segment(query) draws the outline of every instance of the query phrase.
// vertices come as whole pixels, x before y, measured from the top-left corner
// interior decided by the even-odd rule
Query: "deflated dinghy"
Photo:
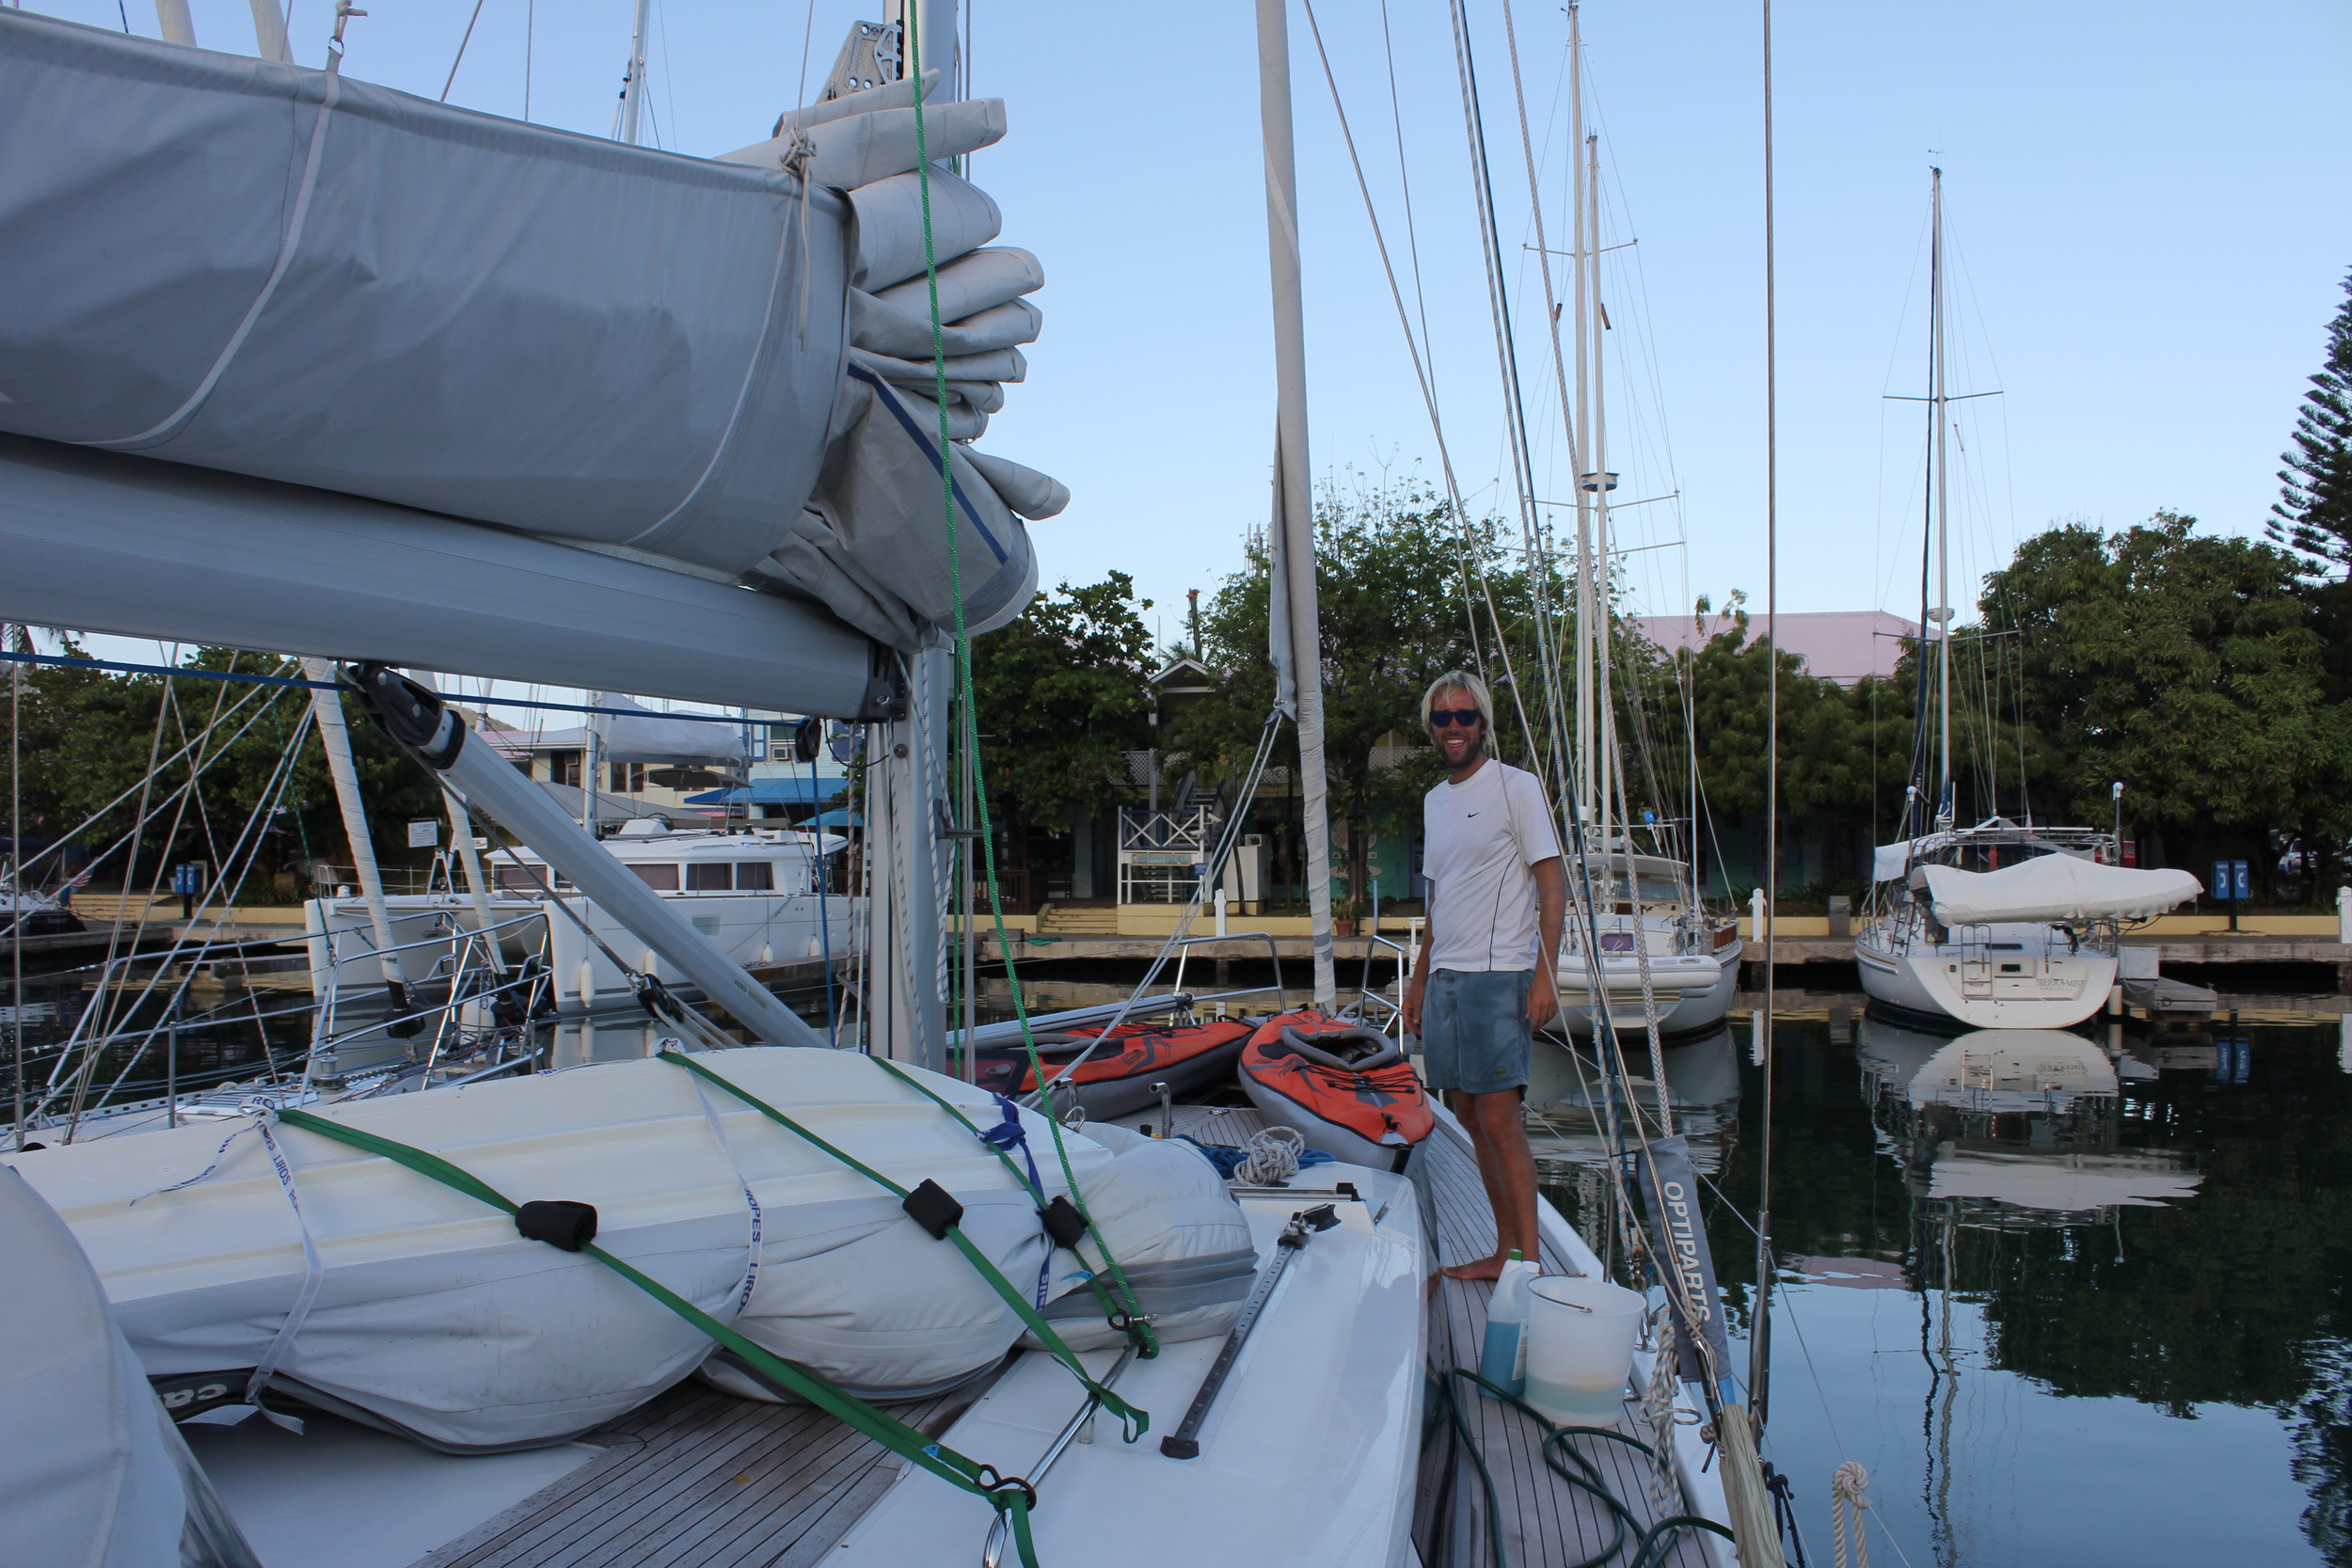
[[[1124,1285],[1161,1341],[1174,1342],[1223,1334],[1231,1327],[1251,1288],[1258,1264],[1247,1220],[1224,1180],[1192,1144],[1180,1139],[1152,1138],[1113,1124],[1089,1124],[1087,1135],[1111,1152],[1110,1161],[1080,1176],[1081,1195],[1100,1238],[1054,1254],[1053,1297],[1042,1314],[1073,1350],[1097,1349],[1122,1342],[1126,1337],[1106,1316],[1101,1258],[1104,1248],[1117,1259]],[[1043,1348],[1033,1332],[1021,1341],[1028,1348]]]
[[[1417,1076],[1396,1041],[1370,1027],[1304,1009],[1268,1019],[1253,1036],[1241,1060],[1241,1081],[1253,1104],[1273,1122],[1297,1129],[1310,1148],[1322,1149],[1345,1162],[1384,1169],[1402,1169],[1405,1160],[1434,1125],[1434,1115]]]
[[[1165,1084],[1170,1095],[1179,1097],[1231,1079],[1251,1025],[1237,1020],[1210,1020],[1187,1025],[1123,1024],[1081,1062],[1078,1057],[1095,1046],[1101,1032],[1079,1030],[1036,1037],[1046,1078],[1056,1085],[1053,1103],[1059,1110],[1073,1102],[1084,1107],[1090,1122],[1105,1121],[1142,1109],[1159,1099],[1155,1085]],[[977,1051],[980,1083],[1009,1095],[1029,1095],[1039,1085],[1025,1048],[1016,1045]]]
[[[1004,1275],[1035,1286],[1049,1258],[1036,1198],[975,1131],[999,1124],[1002,1104],[966,1084],[844,1052],[759,1047],[694,1055],[718,1080],[685,1069],[676,1056],[602,1064],[551,1075],[284,1113],[224,1139],[217,1124],[35,1151],[8,1161],[63,1216],[97,1268],[123,1329],[151,1377],[203,1389],[198,1405],[226,1406],[268,1387],[451,1452],[548,1445],[612,1418],[690,1372],[710,1353],[710,1339],[593,1257],[518,1233],[518,1220],[412,1168],[297,1124],[308,1118],[436,1155],[514,1201],[583,1205],[595,1243],[755,1342],[859,1393],[912,1398],[986,1370],[1017,1340],[1024,1323],[956,1246],[940,1243],[896,1197],[810,1136],[907,1189],[929,1183],[962,1210],[962,1231]],[[1101,1144],[1065,1132],[1070,1165],[1083,1183],[1114,1163]],[[743,1096],[786,1108],[806,1134],[777,1126]],[[1037,1162],[1047,1197],[1063,1193],[1058,1160]],[[1053,1135],[1039,1117],[1019,1116],[1021,1132],[1045,1143]]]
[[[0,1170],[0,1253],[9,1263],[8,1311],[0,1317],[0,1519],[9,1562],[114,1568],[257,1568],[253,1556],[170,1420],[111,1315],[98,1279],[68,1227],[17,1175]]]

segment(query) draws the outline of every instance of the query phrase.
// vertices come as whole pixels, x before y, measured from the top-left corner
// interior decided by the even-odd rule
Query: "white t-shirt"
[[[1537,895],[1530,866],[1562,854],[1539,782],[1529,772],[1488,759],[1464,783],[1439,782],[1424,800],[1424,879],[1428,883],[1433,942],[1426,966],[1461,972],[1531,971],[1536,967],[1539,938]]]

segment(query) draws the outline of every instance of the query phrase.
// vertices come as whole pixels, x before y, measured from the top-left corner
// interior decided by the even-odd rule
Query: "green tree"
[[[1808,675],[1798,654],[1778,654],[1782,879],[1785,887],[1801,879],[1803,825],[1810,817],[1824,845],[1827,880],[1845,881],[1852,872],[1840,852],[1854,822],[1868,816],[1872,789],[1870,737],[1849,694],[1828,680]],[[1731,624],[1699,647],[1676,653],[1673,680],[1690,691],[1706,813],[1717,836],[1761,816],[1765,808],[1773,659],[1770,641],[1757,635],[1742,595],[1735,592],[1727,606]],[[1678,790],[1687,775],[1690,747],[1677,713],[1671,726],[1660,724],[1658,778],[1665,815],[1683,816]],[[1762,878],[1761,860],[1748,867],[1751,877]]]
[[[173,860],[200,860],[221,870],[248,866],[262,879],[305,858],[305,847],[329,863],[348,860],[347,843],[318,741],[305,730],[308,692],[185,677],[116,673],[67,665],[27,671],[19,709],[26,843],[70,837],[84,855],[101,856],[100,879],[150,887]],[[345,702],[356,763],[379,860],[397,864],[411,858],[400,824],[442,812],[439,792],[428,775]],[[276,673],[283,667],[273,657],[206,646],[187,657],[188,669]],[[245,833],[252,814],[278,805],[256,847]],[[280,788],[280,763],[298,735],[303,742]],[[155,777],[147,788],[148,820],[138,824],[141,786],[152,762]],[[60,862],[54,856],[39,874],[53,881]],[[175,797],[195,771],[194,791]]]
[[[2160,512],[2147,524],[2109,536],[2081,524],[2061,525],[2021,544],[2010,565],[1988,578],[1980,608],[1987,630],[2017,633],[2027,721],[2042,740],[2051,801],[2072,821],[2104,821],[2112,780],[2127,783],[2126,809],[2137,823],[2165,834],[2168,859],[2195,866],[2207,852],[2259,856],[2265,827],[2299,825],[2308,844],[2352,830],[2352,711],[2328,698],[2322,643],[2293,557],[2266,543],[2195,532],[2194,518]]]
[[[1152,638],[1139,614],[1152,601],[1136,599],[1130,576],[1114,571],[1101,583],[1076,588],[1063,582],[1053,595],[1041,595],[1011,624],[974,641],[972,652],[974,687],[991,807],[1008,833],[1011,864],[1025,871],[1029,828],[1061,822],[1073,810],[1108,816],[1133,786],[1129,753],[1152,750]]]
[[[2348,273],[2343,286],[2346,300],[2328,325],[2325,358],[2299,410],[2291,451],[2281,454],[2281,496],[2266,527],[2272,542],[2318,559],[2307,568],[2314,575],[2352,568],[2352,273]]]
[[[1445,501],[1410,483],[1347,489],[1328,483],[1317,499],[1316,560],[1326,765],[1331,816],[1346,825],[1343,872],[1349,891],[1368,888],[1366,859],[1371,831],[1408,831],[1423,794],[1442,772],[1416,721],[1426,685],[1448,670],[1476,668],[1464,600],[1463,538]],[[1221,700],[1195,712],[1168,736],[1168,745],[1212,784],[1237,781],[1254,752],[1277,689],[1268,649],[1269,558],[1262,542],[1250,543],[1244,570],[1227,578],[1200,616],[1205,662],[1221,674]],[[1502,605],[1524,603],[1524,578],[1492,570],[1502,558],[1488,524],[1470,529],[1470,546]],[[1296,768],[1295,728],[1284,725],[1273,765]],[[1375,749],[1392,733],[1410,748],[1404,756],[1375,763]],[[1506,749],[1514,730],[1508,691],[1495,695]]]

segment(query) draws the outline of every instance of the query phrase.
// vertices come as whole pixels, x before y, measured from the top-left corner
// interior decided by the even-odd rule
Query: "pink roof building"
[[[1891,676],[1904,639],[1918,636],[1918,624],[1883,610],[1783,612],[1776,618],[1780,646],[1804,659],[1808,673],[1851,687],[1866,675]],[[1668,652],[1701,645],[1732,626],[1732,618],[1720,613],[1704,616],[1647,616],[1635,618],[1644,635]],[[1762,613],[1750,613],[1749,639],[1760,641],[1765,630]]]

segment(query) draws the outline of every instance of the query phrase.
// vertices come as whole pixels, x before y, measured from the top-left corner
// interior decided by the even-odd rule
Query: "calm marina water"
[[[2131,1025],[2095,1037],[2020,1032],[1947,1040],[1881,1026],[1852,1008],[1778,1020],[1774,1156],[1775,1304],[1766,1454],[1792,1479],[1811,1555],[1827,1561],[1829,1477],[1846,1460],[1868,1469],[1873,1559],[1918,1565],[2352,1563],[2352,1051],[2341,1015],[2241,1012],[2192,1029]],[[1714,1042],[1668,1054],[1669,1087],[1734,1088],[1690,1119],[1717,1185],[1708,1222],[1743,1374],[1754,1277],[1758,1070],[1744,1019]],[[1545,1116],[1554,1200],[1578,1218],[1595,1184],[1575,1180],[1591,1118],[1561,1106]]]

